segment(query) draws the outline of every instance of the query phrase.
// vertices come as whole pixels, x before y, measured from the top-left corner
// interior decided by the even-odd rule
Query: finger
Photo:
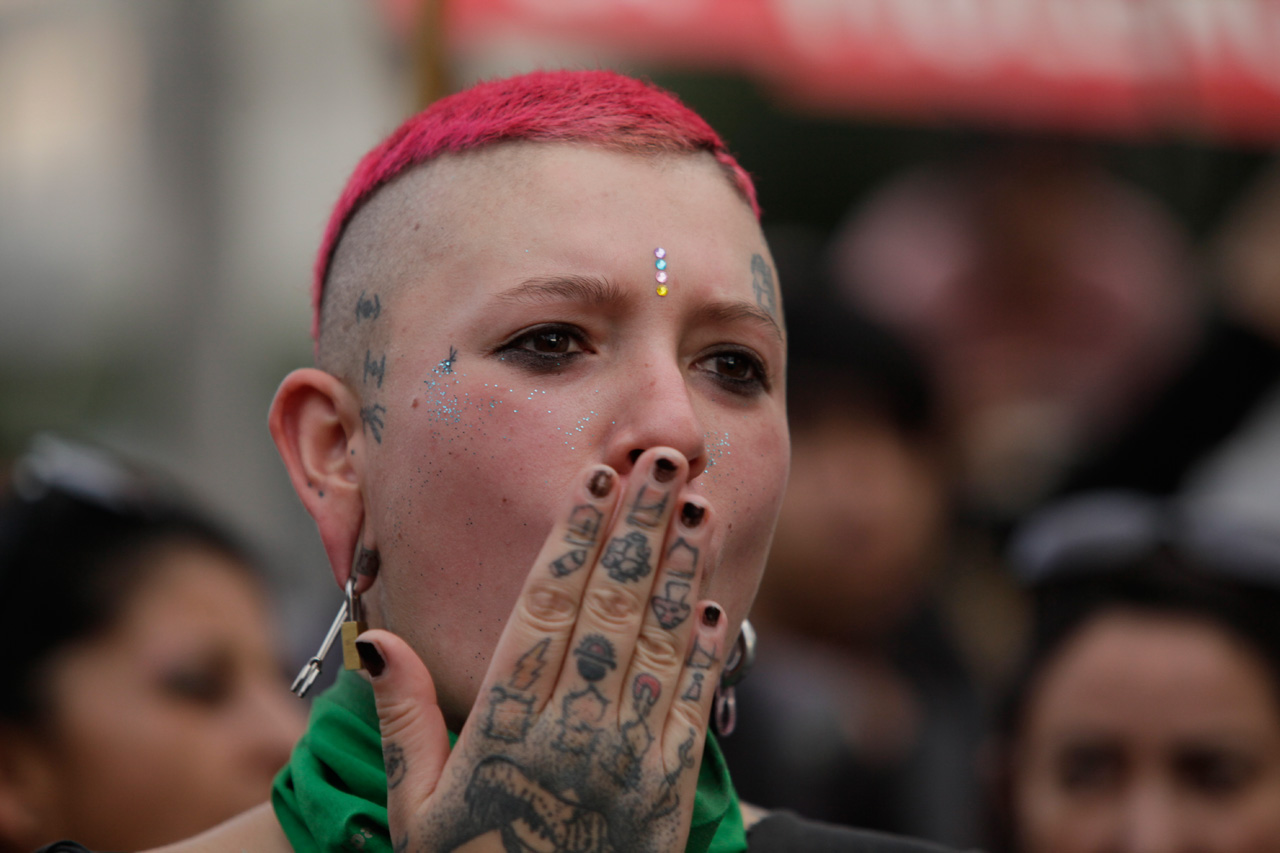
[[[382,739],[383,755],[387,778],[389,819],[392,826],[404,826],[434,793],[450,750],[445,720],[437,702],[433,681],[421,659],[401,638],[385,630],[373,629],[362,633],[356,640],[357,650],[373,685]]]
[[[623,682],[651,596],[655,565],[660,557],[675,503],[674,496],[681,490],[687,477],[687,460],[673,448],[651,448],[638,458],[632,478],[620,498],[620,504],[602,550],[584,591],[581,609],[570,645],[573,666],[566,664],[553,698],[585,733],[604,722],[606,713],[617,715]]]
[[[694,627],[691,618],[710,546],[714,524],[711,510],[705,499],[683,494],[678,501],[680,509],[673,519],[662,552],[663,556],[624,683],[627,689],[622,701],[632,716],[659,721],[665,720],[669,709],[677,694],[678,677],[683,667]]]
[[[584,472],[553,527],[525,582],[512,614],[500,637],[474,713],[479,736],[508,744],[522,742],[535,717],[549,699],[563,663],[590,572],[600,550],[603,533],[612,520],[619,478],[611,467],[596,464]]]
[[[723,667],[726,627],[721,608],[714,603],[703,601],[694,610],[694,624],[691,646],[679,683],[679,693],[670,708],[661,736],[661,751],[664,773],[652,817],[660,817],[682,809],[686,820],[692,809],[700,765],[706,742],[706,732],[717,681]]]

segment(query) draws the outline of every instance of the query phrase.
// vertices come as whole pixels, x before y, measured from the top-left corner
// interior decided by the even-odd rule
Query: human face
[[[286,690],[268,627],[271,621],[260,590],[230,558],[202,547],[176,544],[148,554],[149,571],[108,634],[66,651],[51,664],[48,762],[54,781],[47,811],[50,834],[43,842],[71,836],[97,849],[141,849],[175,841],[212,826],[267,798],[274,773],[284,764],[304,722],[300,708]]]
[[[560,503],[586,465],[603,461],[626,478],[640,450],[667,445],[688,457],[693,491],[708,498],[718,519],[720,558],[703,593],[723,605],[735,625],[745,616],[758,584],[785,483],[789,457],[783,382],[785,353],[772,263],[754,215],[708,156],[650,158],[573,145],[513,144],[442,159],[381,192],[365,213],[364,234],[376,233],[378,278],[370,277],[364,299],[379,298],[378,325],[367,359],[379,368],[360,382],[363,407],[379,421],[365,424],[365,533],[381,552],[381,572],[366,598],[370,620],[404,636],[429,666],[447,719],[455,726],[470,709],[493,647]],[[669,293],[657,295],[655,248],[665,248]]]
[[[1183,851],[1199,853],[1257,853],[1280,850],[1280,713],[1272,675],[1255,653],[1214,624],[1190,617],[1119,611],[1095,617],[1051,662],[1030,699],[1015,766],[1013,798],[1020,848],[1028,853],[1102,853]]]

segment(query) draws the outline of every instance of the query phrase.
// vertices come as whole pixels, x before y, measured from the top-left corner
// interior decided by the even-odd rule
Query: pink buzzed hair
[[[760,212],[752,180],[732,156],[719,135],[707,123],[672,94],[653,85],[609,71],[542,71],[483,83],[440,100],[405,122],[358,163],[330,217],[314,268],[312,334],[318,343],[325,283],[333,255],[348,223],[367,200],[399,175],[442,154],[462,152],[506,141],[578,142],[621,151],[645,154],[712,153],[758,218]]]

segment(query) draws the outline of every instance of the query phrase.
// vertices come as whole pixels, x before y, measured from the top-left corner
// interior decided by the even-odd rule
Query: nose
[[[1175,853],[1193,850],[1195,845],[1190,835],[1194,828],[1186,825],[1179,817],[1183,812],[1175,801],[1173,793],[1164,786],[1145,785],[1131,792],[1127,798],[1122,826],[1122,842],[1118,847],[1122,853]]]
[[[287,761],[296,742],[305,727],[305,718],[300,705],[277,680],[264,678],[250,688],[249,707],[252,726],[246,736],[248,743],[247,755],[249,764],[261,771],[273,776]]]
[[[667,446],[680,451],[688,459],[690,480],[703,472],[707,465],[706,429],[684,372],[680,365],[673,360],[669,363],[659,364],[650,359],[641,369],[630,374],[627,381],[617,387],[619,398],[613,428],[607,440],[604,462],[625,475],[631,470],[639,456],[650,447]]]

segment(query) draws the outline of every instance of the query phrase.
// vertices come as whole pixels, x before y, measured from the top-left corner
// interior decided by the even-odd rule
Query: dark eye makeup
[[[522,330],[498,346],[495,351],[502,358],[534,372],[552,372],[562,368],[585,353],[586,334],[578,327],[567,324],[549,323]]]
[[[591,352],[588,334],[576,325],[561,323],[547,323],[520,330],[493,349],[495,355],[533,373],[554,373],[567,367],[579,358]],[[762,358],[749,348],[730,345],[720,345],[695,359],[693,368],[706,376],[723,390],[741,397],[753,397],[768,392],[771,387],[771,378]]]

